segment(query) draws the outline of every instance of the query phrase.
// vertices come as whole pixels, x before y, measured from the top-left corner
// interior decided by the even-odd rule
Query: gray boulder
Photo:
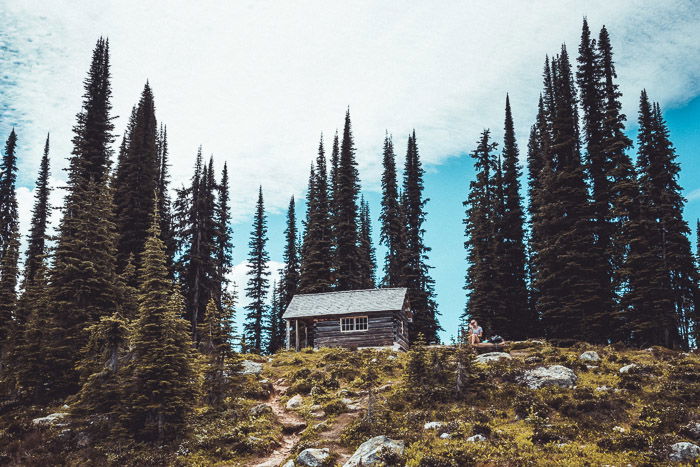
[[[587,362],[599,362],[600,358],[599,354],[595,351],[587,351],[582,353],[579,357],[580,360]]]
[[[669,458],[671,461],[682,462],[689,462],[694,460],[700,457],[700,446],[692,443],[686,442],[680,442],[673,444],[670,448]]]
[[[687,425],[684,427],[684,431],[693,439],[697,441],[700,440],[700,422],[694,421],[696,422],[691,422]]]
[[[512,359],[511,355],[507,353],[503,352],[488,352],[490,353],[485,353],[478,356],[475,359],[476,362],[485,364],[491,362],[498,361],[504,359],[508,360]]]
[[[547,386],[572,387],[577,383],[577,377],[572,369],[559,365],[554,365],[547,367],[539,367],[527,371],[520,377],[520,381],[531,389],[536,389]]]
[[[43,426],[54,425],[61,426],[61,421],[70,414],[66,413],[59,412],[57,413],[53,413],[43,417],[33,419],[32,422],[33,425]]]
[[[328,448],[319,449],[315,448],[310,448],[302,451],[296,458],[295,465],[309,467],[321,467],[326,459],[331,455]]]
[[[263,368],[263,364],[249,360],[242,360],[242,370],[238,373],[245,375],[253,374],[257,374],[261,373]]]
[[[624,374],[633,372],[637,371],[640,367],[636,364],[632,363],[624,366],[619,369],[619,374]]]
[[[404,450],[404,442],[401,440],[394,440],[382,435],[370,439],[361,444],[349,460],[342,467],[366,467],[378,465],[382,462],[380,456],[385,452],[393,453],[398,455],[402,455]]]
[[[286,462],[282,467],[295,467],[295,464],[293,460],[290,460]]]
[[[299,408],[303,403],[303,398],[301,395],[297,394],[288,400],[286,404],[286,408],[288,409],[292,409]]]

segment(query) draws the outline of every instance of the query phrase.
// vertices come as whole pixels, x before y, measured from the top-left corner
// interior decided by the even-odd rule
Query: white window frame
[[[368,316],[358,316],[356,317],[348,317],[340,318],[339,323],[340,331],[344,333],[351,332],[364,332],[368,331],[369,323]],[[358,320],[363,320],[364,325],[364,329],[358,329]]]

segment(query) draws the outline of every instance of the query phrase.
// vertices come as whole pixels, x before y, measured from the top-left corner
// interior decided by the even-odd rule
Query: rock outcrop
[[[342,467],[368,467],[378,465],[382,462],[381,455],[384,453],[391,453],[399,455],[403,454],[404,448],[404,442],[401,440],[394,440],[382,435],[370,439],[361,444],[350,459]]]
[[[527,371],[520,377],[520,381],[526,385],[531,389],[536,389],[547,386],[572,387],[577,383],[577,377],[572,369],[559,365],[555,365],[547,367],[539,367]]]

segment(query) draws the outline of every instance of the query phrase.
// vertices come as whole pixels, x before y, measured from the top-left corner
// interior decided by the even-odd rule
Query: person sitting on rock
[[[483,330],[478,324],[476,320],[472,319],[469,324],[469,341],[470,345],[474,345],[480,343],[483,335]]]

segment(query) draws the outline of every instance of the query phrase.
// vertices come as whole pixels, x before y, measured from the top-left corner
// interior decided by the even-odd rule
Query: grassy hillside
[[[638,350],[580,344],[563,349],[540,342],[523,342],[510,345],[511,359],[482,364],[467,359],[466,392],[455,395],[456,350],[447,346],[403,353],[386,351],[326,349],[319,351],[283,352],[271,357],[248,357],[262,364],[261,372],[248,375],[243,394],[219,410],[200,406],[191,421],[189,437],[171,445],[157,447],[123,441],[104,420],[63,418],[41,424],[31,420],[51,413],[69,412],[68,407],[3,407],[0,422],[0,462],[7,464],[40,465],[266,465],[282,464],[308,447],[329,448],[328,465],[342,465],[361,443],[377,434],[405,442],[404,454],[385,457],[387,465],[428,466],[501,465],[654,464],[667,462],[670,445],[683,441],[698,442],[688,424],[700,421],[700,356],[658,348]],[[575,386],[529,389],[521,377],[528,369],[559,364],[576,372]],[[580,360],[582,351],[596,350],[600,361]],[[483,435],[484,441],[468,441],[473,435]],[[632,364],[629,372],[621,373],[620,368]]]

